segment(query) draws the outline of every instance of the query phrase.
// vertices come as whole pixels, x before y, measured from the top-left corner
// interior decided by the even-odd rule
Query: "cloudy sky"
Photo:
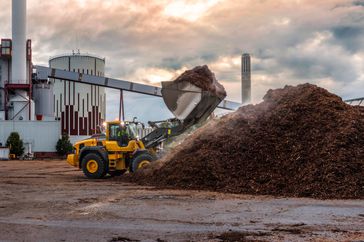
[[[28,0],[28,35],[33,41],[33,63],[46,65],[50,56],[70,52],[72,48],[106,57],[107,66],[106,75],[137,82],[158,85],[160,81],[169,80],[188,68],[207,63],[226,88],[229,100],[240,101],[240,56],[244,51],[252,54],[252,94],[254,102],[259,102],[267,89],[307,82],[315,83],[345,98],[364,97],[364,0],[154,0]],[[126,93],[128,106],[126,111],[128,116],[142,116],[149,119],[163,118],[169,115],[168,111],[158,112],[163,106],[159,99]],[[0,0],[0,37],[11,37],[10,18],[11,0]],[[108,90],[108,117],[113,119],[117,105],[118,94]]]

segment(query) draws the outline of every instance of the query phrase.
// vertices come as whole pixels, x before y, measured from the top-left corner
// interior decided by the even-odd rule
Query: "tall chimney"
[[[25,84],[30,80],[27,80],[26,69],[26,0],[12,0],[12,66],[12,77],[11,83],[16,84]]]
[[[243,105],[250,104],[251,102],[251,58],[249,54],[248,53],[244,53],[242,56],[241,61],[242,61],[241,66],[241,76],[242,80],[241,84],[242,90],[241,95],[242,93],[242,103]]]

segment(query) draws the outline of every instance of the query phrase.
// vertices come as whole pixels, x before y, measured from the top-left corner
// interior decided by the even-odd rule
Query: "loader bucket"
[[[162,82],[162,90],[161,90],[164,101],[169,110],[173,113],[176,118],[182,121],[185,126],[190,126],[195,124],[208,118],[209,114],[210,115],[223,99],[210,91],[205,91],[198,87],[187,81],[177,82],[170,81],[168,82]]]

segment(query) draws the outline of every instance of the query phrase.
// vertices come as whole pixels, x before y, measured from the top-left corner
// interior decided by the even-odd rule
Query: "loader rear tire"
[[[150,154],[148,153],[141,153],[133,159],[131,169],[132,172],[136,172],[139,169],[145,166],[150,164],[151,162],[156,160],[156,158]]]
[[[106,175],[107,171],[107,166],[103,159],[98,155],[94,153],[88,153],[82,160],[82,170],[86,177],[93,179],[98,179],[102,178]]]

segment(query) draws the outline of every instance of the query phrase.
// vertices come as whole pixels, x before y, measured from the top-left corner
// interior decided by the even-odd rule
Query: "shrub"
[[[56,147],[57,153],[62,156],[63,156],[71,152],[73,148],[71,143],[70,143],[68,134],[63,134],[61,138],[61,139],[58,140]]]
[[[18,158],[19,157],[24,153],[23,141],[20,138],[19,134],[16,132],[12,132],[9,136],[6,143],[6,146],[10,148],[10,152],[11,154],[15,154]]]

